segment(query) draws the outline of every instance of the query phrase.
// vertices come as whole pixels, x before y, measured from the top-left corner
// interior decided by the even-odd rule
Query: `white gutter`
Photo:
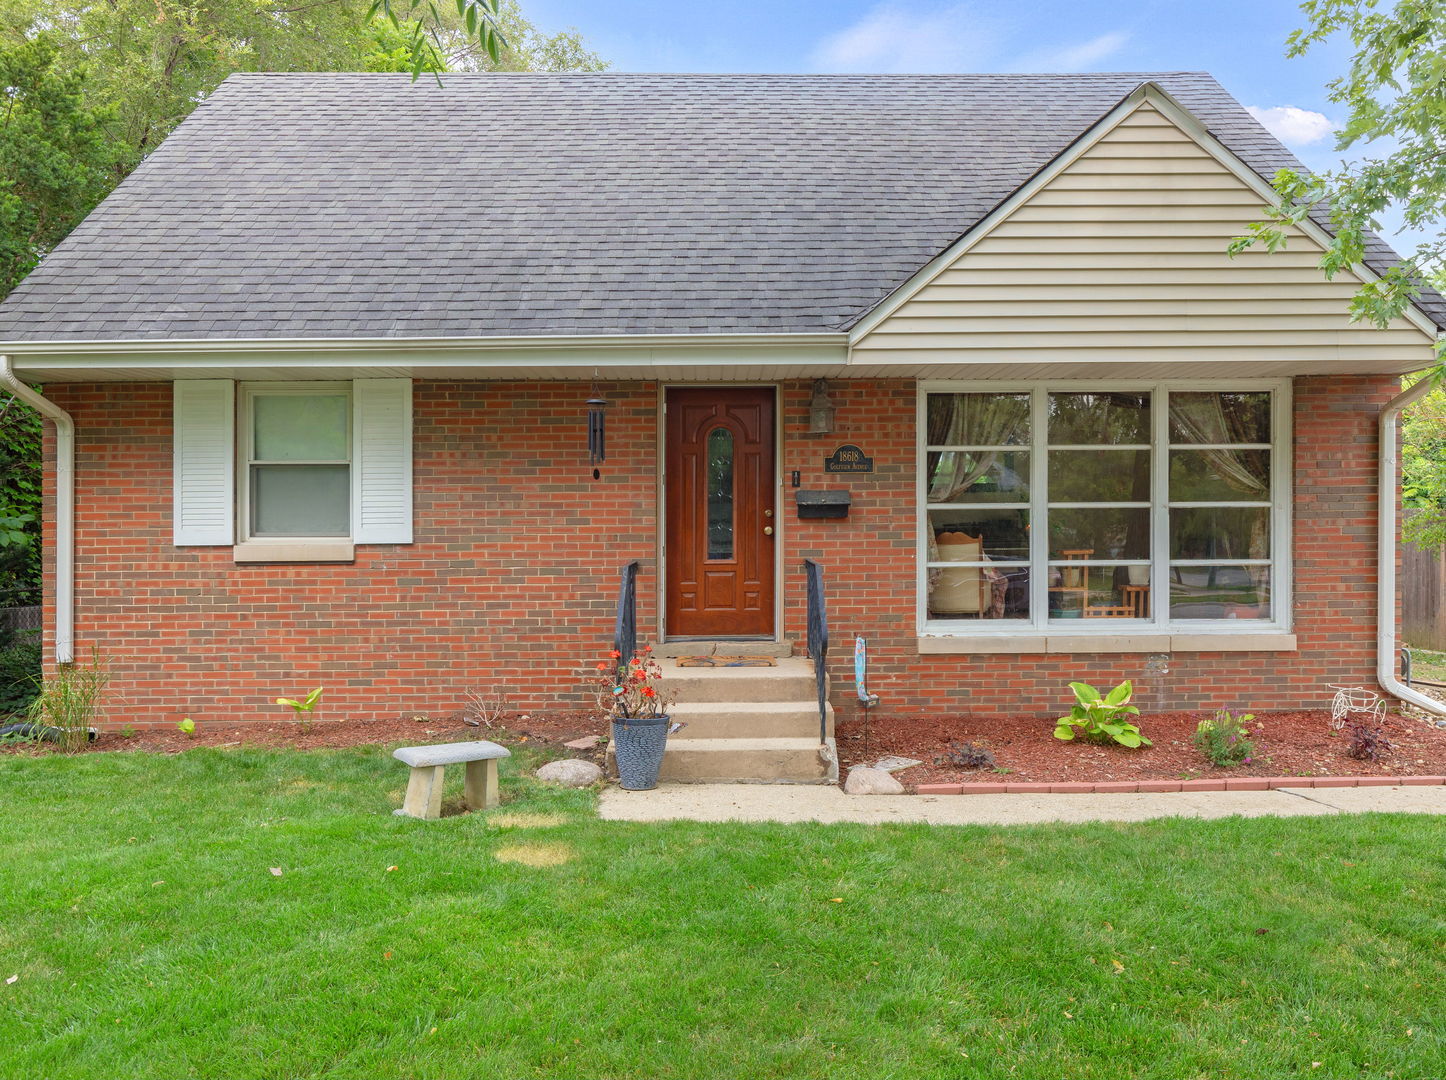
[[[73,418],[64,410],[34,391],[14,375],[9,355],[0,355],[0,386],[6,387],[18,398],[55,423],[57,436],[56,453],[55,526],[55,626],[54,649],[56,663],[71,663],[74,658],[74,469],[75,443]]]
[[[1379,419],[1377,653],[1377,678],[1382,688],[1397,698],[1437,715],[1446,715],[1446,706],[1404,685],[1396,678],[1396,578],[1397,532],[1396,496],[1398,480],[1397,466],[1398,418],[1403,409],[1428,393],[1433,385],[1430,378],[1422,377],[1411,387],[1395,397],[1383,407]]]
[[[660,334],[526,335],[482,337],[311,337],[291,338],[103,339],[0,342],[0,348],[14,355],[52,354],[191,353],[281,352],[374,351],[462,350],[467,351],[534,350],[566,348],[679,349],[756,346],[848,345],[848,332],[819,332]]]

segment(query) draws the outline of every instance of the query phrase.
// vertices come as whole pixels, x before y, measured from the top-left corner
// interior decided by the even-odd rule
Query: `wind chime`
[[[588,420],[588,444],[593,480],[600,480],[599,464],[606,460],[605,430],[605,421],[606,411],[610,404],[602,395],[597,384],[595,372],[590,398],[586,401]]]

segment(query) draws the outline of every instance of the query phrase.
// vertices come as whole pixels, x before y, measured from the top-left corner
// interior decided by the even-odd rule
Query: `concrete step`
[[[683,656],[756,656],[787,657],[792,655],[792,642],[717,640],[676,640],[654,645],[653,654],[660,658],[673,658]]]
[[[745,782],[762,783],[836,783],[838,774],[833,739],[829,740],[830,754],[827,762],[820,754],[820,746],[816,735],[812,738],[695,738],[669,737],[660,772],[660,780],[676,782],[709,783]]]
[[[687,704],[681,703],[672,705],[668,711],[675,721],[687,723],[678,737],[691,739],[762,738],[812,738],[816,743],[819,731],[819,718],[816,701],[803,702],[707,702]],[[833,736],[834,710],[829,704],[826,708],[828,736]]]
[[[775,667],[679,667],[674,659],[659,659],[663,672],[663,683],[675,701],[685,704],[714,703],[804,702],[816,701],[816,686],[812,661],[806,657],[779,658]]]
[[[652,655],[660,658],[677,656],[794,656],[794,645],[790,642],[724,642],[720,640],[681,640],[681,642],[666,642],[652,646]]]

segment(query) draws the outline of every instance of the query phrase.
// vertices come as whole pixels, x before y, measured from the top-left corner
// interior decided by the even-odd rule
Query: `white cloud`
[[[975,15],[967,4],[955,3],[926,12],[911,10],[902,5],[884,3],[873,8],[858,21],[823,40],[813,52],[814,67],[837,72],[954,72],[978,69],[983,57],[993,51],[995,32],[992,21]]]
[[[1032,29],[1023,25],[1012,26],[1002,19],[981,14],[973,3],[958,2],[926,6],[904,2],[884,2],[868,10],[859,20],[822,40],[811,55],[815,71],[900,73],[913,72],[1052,71],[1082,71],[1122,48],[1129,36],[1121,32],[1108,32],[1083,42],[1020,52],[1011,39],[1015,34],[1032,35]]]
[[[1078,44],[1043,50],[1027,54],[1011,66],[1011,70],[1023,72],[1074,72],[1088,70],[1100,61],[1118,52],[1129,41],[1129,35],[1115,30]]]
[[[1332,133],[1333,125],[1327,117],[1320,113],[1292,106],[1282,106],[1266,107],[1248,106],[1247,110],[1268,130],[1288,146],[1303,146],[1318,142]]]

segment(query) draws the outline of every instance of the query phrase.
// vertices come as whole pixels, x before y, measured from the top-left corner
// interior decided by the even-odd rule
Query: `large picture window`
[[[1140,631],[1152,628],[1242,629],[1285,624],[1282,565],[1288,516],[1285,384],[1162,384],[1105,388],[1062,385],[1019,389],[925,386],[921,403],[921,612],[924,629],[940,632],[1035,629]]]

